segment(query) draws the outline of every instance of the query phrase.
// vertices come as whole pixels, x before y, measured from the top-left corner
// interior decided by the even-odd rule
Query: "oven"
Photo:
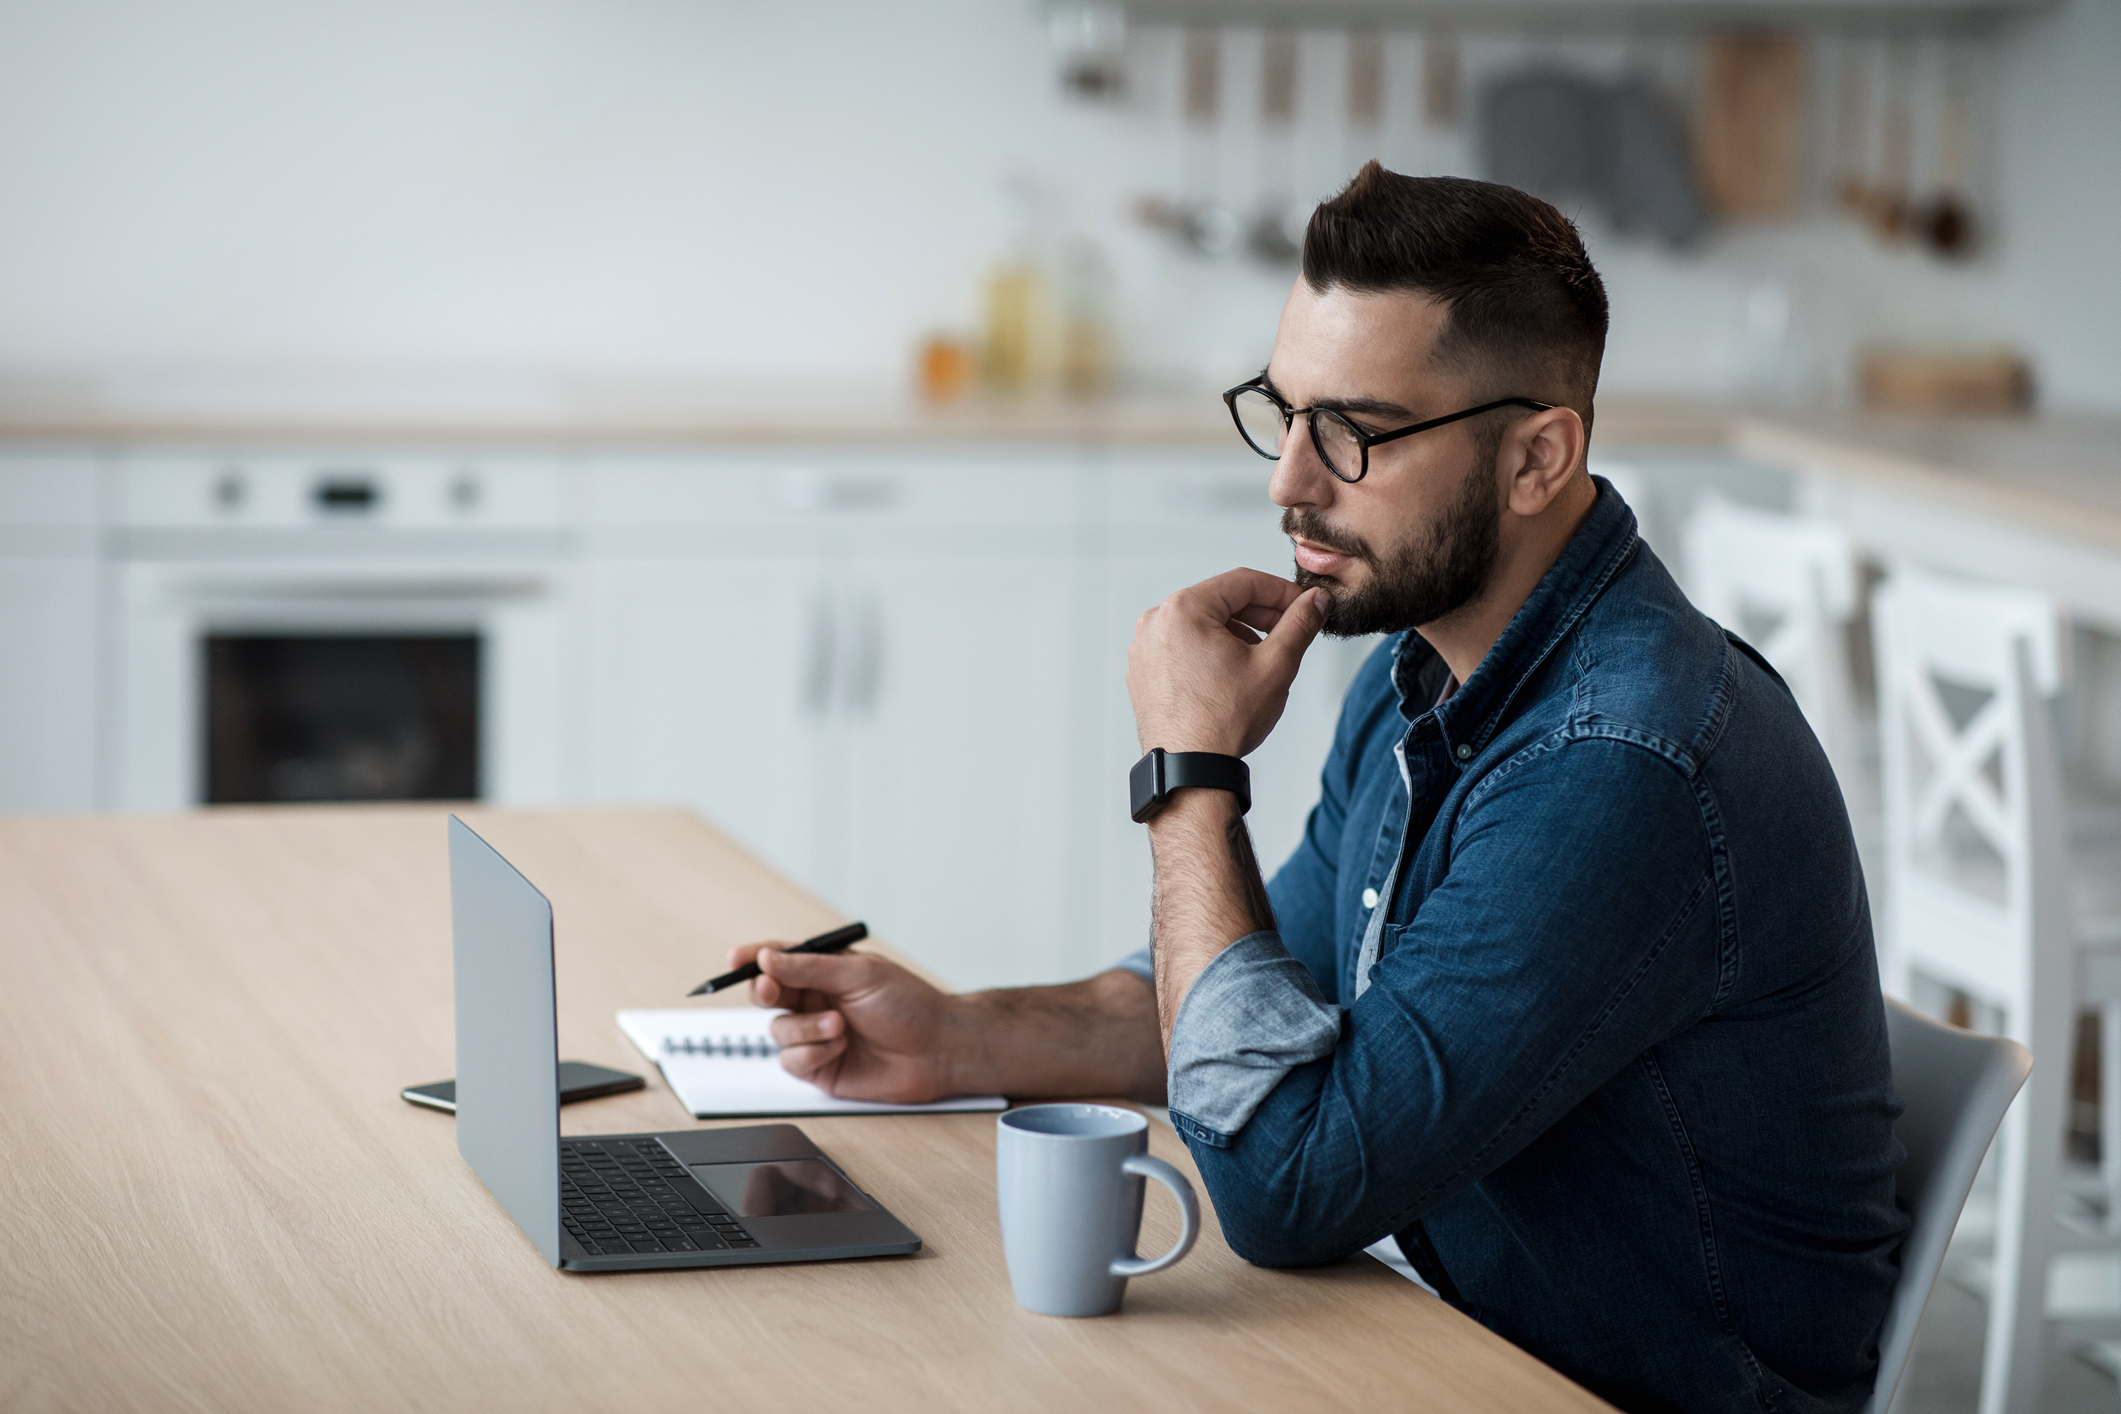
[[[117,468],[109,557],[114,625],[106,660],[115,689],[98,733],[111,806],[162,809],[213,803],[439,799],[554,800],[570,795],[577,690],[564,670],[573,547],[565,518],[566,476],[557,461],[531,456],[253,454],[230,456],[175,452],[128,454]]]

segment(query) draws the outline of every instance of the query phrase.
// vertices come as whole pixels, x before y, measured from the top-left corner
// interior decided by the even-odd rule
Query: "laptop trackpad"
[[[831,1166],[816,1158],[749,1163],[691,1164],[689,1170],[732,1214],[741,1217],[770,1217],[873,1209],[875,1205]]]

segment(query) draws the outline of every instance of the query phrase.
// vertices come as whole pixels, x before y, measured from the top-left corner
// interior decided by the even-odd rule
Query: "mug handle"
[[[1163,1270],[1175,1264],[1189,1252],[1198,1237],[1200,1222],[1196,1198],[1189,1181],[1168,1163],[1147,1154],[1137,1154],[1126,1157],[1121,1166],[1124,1173],[1153,1179],[1165,1186],[1177,1201],[1182,1214],[1182,1231],[1177,1241],[1169,1251],[1155,1258],[1123,1257],[1114,1259],[1109,1268],[1110,1276],[1125,1278],[1142,1276]]]

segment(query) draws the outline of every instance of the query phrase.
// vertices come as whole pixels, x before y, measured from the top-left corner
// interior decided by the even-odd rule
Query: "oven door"
[[[547,802],[565,795],[566,688],[561,676],[563,586],[551,565],[454,567],[304,562],[212,566],[134,562],[119,570],[116,707],[103,733],[115,807],[156,809],[249,801],[464,799]]]

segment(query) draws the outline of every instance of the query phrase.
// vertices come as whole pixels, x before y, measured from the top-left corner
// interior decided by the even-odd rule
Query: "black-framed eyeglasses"
[[[1369,448],[1511,405],[1535,411],[1549,410],[1556,405],[1523,397],[1508,397],[1383,433],[1365,431],[1334,410],[1323,408],[1292,409],[1257,378],[1225,392],[1223,398],[1243,439],[1257,454],[1278,461],[1289,428],[1297,416],[1306,416],[1314,449],[1329,472],[1345,483],[1359,482],[1367,473]]]

